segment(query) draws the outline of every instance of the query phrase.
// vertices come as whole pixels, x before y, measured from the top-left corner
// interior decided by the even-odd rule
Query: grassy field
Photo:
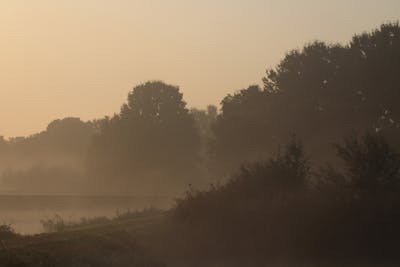
[[[256,260],[258,258],[238,254],[227,257],[218,257],[218,255],[208,254],[199,255],[207,251],[198,251],[193,253],[197,246],[198,239],[186,240],[184,231],[172,225],[168,213],[162,212],[154,212],[156,213],[134,218],[124,218],[112,219],[107,222],[93,223],[75,226],[58,232],[40,234],[28,236],[3,236],[0,240],[0,267],[11,267],[164,267],[168,266],[179,267],[243,267],[262,266],[285,267],[295,266],[306,267],[335,267],[339,266],[358,267],[397,266],[388,264],[372,264],[367,262],[354,264],[340,264],[329,262],[308,263],[302,262],[291,263],[283,262],[268,263]],[[203,237],[212,241],[213,237]]]
[[[45,267],[55,266],[68,267],[110,266],[155,267],[165,266],[162,262],[157,260],[153,255],[149,255],[141,240],[148,239],[152,239],[153,235],[165,220],[165,215],[161,212],[158,214],[145,216],[140,218],[115,220],[101,223],[75,227],[61,232],[41,234],[32,236],[19,236],[12,238],[6,238],[1,241],[0,252],[0,266],[11,267],[21,267],[25,266],[34,267],[38,266]]]

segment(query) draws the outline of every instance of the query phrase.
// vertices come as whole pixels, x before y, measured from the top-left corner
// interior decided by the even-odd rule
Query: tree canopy
[[[170,183],[176,185],[179,180],[181,186],[187,186],[190,180],[189,173],[195,170],[199,154],[200,140],[193,118],[189,113],[178,87],[166,84],[159,81],[154,81],[136,86],[129,94],[127,102],[122,107],[120,113],[110,118],[104,119],[100,128],[100,132],[95,136],[88,157],[89,169],[93,176],[119,177],[132,186],[158,186]]]
[[[294,133],[301,138],[309,149],[311,154],[320,158],[329,158],[331,153],[322,144],[338,142],[340,138],[354,131],[359,132],[375,131],[385,133],[392,142],[399,133],[400,121],[400,110],[397,102],[400,97],[400,77],[398,73],[400,66],[400,28],[398,23],[386,24],[371,32],[355,35],[348,45],[328,44],[318,41],[308,44],[302,49],[294,50],[288,53],[276,68],[267,70],[267,74],[263,79],[264,87],[251,86],[225,98],[221,103],[221,112],[214,127],[216,138],[214,150],[216,158],[230,166],[235,166],[239,162],[265,157],[276,149],[277,144],[283,143]]]

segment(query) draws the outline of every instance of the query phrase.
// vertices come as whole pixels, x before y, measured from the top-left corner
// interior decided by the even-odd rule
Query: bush
[[[280,249],[291,249],[284,244],[289,243],[296,244],[305,232],[305,227],[301,224],[297,224],[302,216],[306,216],[307,211],[301,209],[308,200],[307,191],[307,181],[310,175],[308,163],[304,155],[302,145],[294,139],[287,147],[285,152],[266,162],[247,165],[242,167],[239,172],[225,185],[217,186],[212,185],[208,191],[200,191],[192,189],[188,191],[185,198],[178,200],[173,214],[176,221],[182,224],[192,238],[201,244],[202,248],[198,250],[207,253],[213,250],[224,256],[241,254],[245,257],[258,251],[257,256],[266,257],[275,257]]]
[[[342,172],[332,167],[324,168],[318,173],[311,173],[309,164],[299,143],[294,141],[288,145],[284,153],[264,162],[243,166],[237,174],[225,185],[213,186],[208,190],[202,191],[192,189],[187,192],[185,198],[178,200],[173,213],[176,224],[185,235],[182,247],[188,255],[192,253],[197,258],[237,258],[267,261],[283,260],[297,263],[308,260],[333,262],[344,261],[388,262],[400,260],[396,251],[397,242],[400,238],[400,199],[398,183],[399,179],[399,155],[388,145],[383,137],[377,134],[369,134],[361,138],[353,137],[345,139],[343,144],[337,146],[338,154],[345,161],[345,168]],[[189,243],[196,239],[196,249]]]
[[[0,240],[2,240],[11,239],[19,236],[15,231],[10,224],[1,224],[0,227]]]

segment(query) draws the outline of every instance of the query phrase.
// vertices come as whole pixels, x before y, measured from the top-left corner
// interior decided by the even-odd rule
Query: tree
[[[229,171],[240,162],[263,158],[276,149],[276,144],[287,142],[290,135],[295,133],[309,149],[309,154],[320,161],[336,160],[333,150],[328,150],[324,144],[329,143],[333,144],[340,141],[339,137],[349,135],[352,131],[365,132],[375,131],[384,133],[390,141],[399,147],[400,143],[398,136],[400,128],[400,109],[397,102],[400,97],[400,77],[397,72],[400,67],[400,28],[398,23],[383,25],[375,31],[354,36],[349,45],[329,44],[320,41],[305,45],[303,49],[290,51],[274,69],[269,69],[263,81],[265,87],[253,86],[226,97],[222,102],[222,107],[214,128],[215,134],[214,156],[220,168]]]
[[[400,77],[397,72],[400,68],[400,27],[398,22],[396,23],[383,24],[380,28],[373,31],[354,36],[349,46],[352,57],[349,59],[352,63],[352,75],[354,75],[352,86],[358,90],[359,97],[362,101],[362,111],[364,120],[373,121],[373,126],[374,130],[383,132],[387,138],[399,148],[400,144],[398,137],[400,126],[400,108],[397,101],[400,97]]]
[[[89,122],[84,122],[77,118],[67,117],[69,118],[59,119],[50,122],[45,130],[27,137],[16,137],[5,140],[4,139],[0,140],[7,149],[5,154],[2,155],[10,160],[15,159],[19,161],[39,162],[40,161],[48,162],[55,161],[65,161],[69,159],[83,159],[86,153],[89,144],[94,133],[94,126]]]
[[[265,91],[281,93],[284,104],[280,114],[291,114],[288,122],[305,141],[312,132],[311,136],[315,141],[315,136],[325,136],[333,140],[335,136],[347,135],[351,130],[356,129],[361,132],[374,130],[392,132],[399,128],[400,110],[396,101],[400,96],[399,90],[400,80],[396,70],[400,68],[400,28],[398,23],[384,24],[378,29],[371,32],[355,35],[347,46],[335,45],[328,45],[322,42],[316,42],[306,46],[301,50],[295,50],[287,54],[275,70],[267,70],[267,76],[263,79]]]
[[[232,170],[245,161],[250,161],[263,158],[269,147],[274,137],[274,133],[269,130],[273,127],[267,117],[269,113],[270,106],[268,104],[270,100],[265,92],[259,86],[255,85],[245,89],[241,90],[234,94],[224,98],[221,104],[221,112],[217,117],[216,121],[213,127],[215,138],[212,146],[211,153],[214,158],[216,163],[213,167],[217,173],[220,171],[224,172]]]
[[[178,87],[158,81],[137,85],[129,94],[127,102],[122,107],[120,113],[111,118],[105,119],[102,123],[99,134],[96,135],[90,149],[88,159],[88,167],[93,176],[102,177],[110,183],[112,177],[117,177],[136,188],[145,184],[147,188],[152,187],[185,186],[190,180],[189,172],[194,176],[199,153],[200,139],[192,117],[189,113]]]
[[[351,185],[358,195],[374,195],[378,193],[397,192],[399,188],[400,176],[400,155],[393,150],[382,135],[378,134],[366,134],[361,140],[355,136],[352,136],[348,138],[341,144],[337,146],[338,155],[343,159]]]

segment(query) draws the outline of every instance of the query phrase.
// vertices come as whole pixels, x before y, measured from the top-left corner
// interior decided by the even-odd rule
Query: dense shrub
[[[331,167],[323,168],[318,172],[310,172],[310,165],[304,155],[302,147],[298,142],[294,141],[289,144],[284,152],[266,162],[257,163],[245,166],[226,184],[221,186],[212,186],[208,191],[189,190],[185,198],[179,200],[174,210],[174,219],[186,235],[187,241],[196,239],[197,249],[187,245],[189,252],[198,257],[205,256],[213,258],[230,257],[267,261],[283,260],[288,261],[359,261],[364,260],[381,262],[398,260],[395,244],[400,237],[400,200],[398,187],[400,158],[390,147],[382,136],[375,134],[369,134],[362,138],[353,137],[346,139],[344,143],[337,146],[338,155],[344,160],[345,170],[339,171]]]
[[[17,237],[18,237],[18,235],[14,230],[10,224],[1,224],[0,227],[0,240],[11,239]]]

